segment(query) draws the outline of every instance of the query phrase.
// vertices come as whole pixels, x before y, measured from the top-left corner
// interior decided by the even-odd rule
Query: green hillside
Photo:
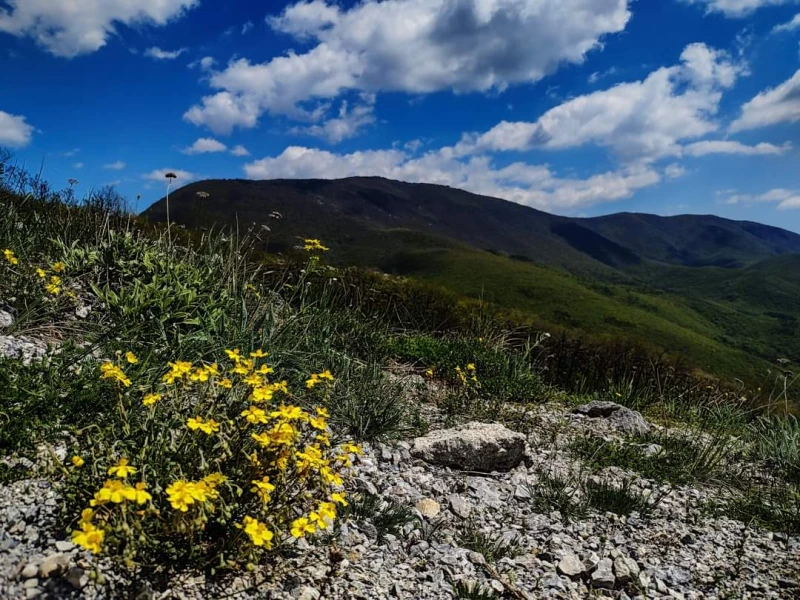
[[[287,254],[305,237],[321,238],[332,249],[326,258],[334,264],[370,267],[435,283],[466,296],[487,300],[542,328],[605,338],[622,338],[685,359],[704,372],[754,382],[763,380],[778,358],[800,358],[797,324],[800,314],[800,236],[778,228],[704,215],[669,217],[624,213],[589,219],[564,218],[513,203],[442,186],[405,183],[378,178],[351,178],[340,180],[212,180],[193,183],[171,194],[171,219],[193,230],[220,228],[258,233],[263,251]],[[167,205],[163,199],[143,213],[152,220],[165,221]]]

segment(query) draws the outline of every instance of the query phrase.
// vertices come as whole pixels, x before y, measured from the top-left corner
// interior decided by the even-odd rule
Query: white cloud
[[[182,152],[186,154],[198,154],[222,152],[227,151],[227,146],[219,141],[212,138],[198,138],[192,146],[183,149]]]
[[[602,72],[595,72],[591,73],[588,79],[588,84],[595,84],[600,80],[614,75],[618,73],[618,67],[612,67],[607,70]]]
[[[62,156],[67,157],[71,157],[77,154],[80,150],[79,148],[75,148],[70,150],[63,153],[62,152]]]
[[[77,163],[73,163],[72,167],[75,169],[81,169],[84,167],[84,163],[80,162],[75,162]]]
[[[122,170],[126,167],[126,163],[120,160],[110,163],[104,164],[103,167],[104,169],[113,170]]]
[[[664,170],[664,175],[669,179],[676,179],[682,177],[688,173],[687,169],[683,166],[677,163],[673,163],[666,166]]]
[[[190,62],[188,65],[189,68],[199,68],[204,71],[210,70],[216,63],[216,59],[210,56],[205,56],[200,59]]]
[[[775,188],[761,194],[744,194],[738,193],[734,190],[727,190],[717,193],[721,198],[720,203],[728,205],[748,205],[762,203],[776,203],[777,208],[781,210],[795,208],[800,208],[800,191],[781,188]]]
[[[699,4],[707,7],[707,12],[718,12],[732,18],[742,18],[762,7],[780,5],[792,3],[797,0],[683,0],[691,4]]]
[[[168,181],[165,174],[170,173],[174,174],[176,178],[172,180],[172,187],[183,185],[197,178],[195,174],[184,170],[176,169],[166,169],[157,169],[141,176],[145,179],[160,182],[166,185]]]
[[[500,168],[494,167],[488,157],[477,156],[466,159],[456,158],[452,148],[446,147],[415,157],[399,149],[362,151],[345,154],[337,154],[322,150],[295,146],[286,148],[279,156],[265,158],[246,164],[244,169],[247,176],[254,179],[285,178],[338,178],[352,176],[379,176],[411,182],[424,182],[452,186],[483,194],[504,198],[518,203],[545,209],[572,210],[604,202],[611,202],[630,197],[638,190],[654,185],[662,179],[660,173],[651,167],[640,165],[594,175],[585,179],[557,177],[546,165],[531,165],[519,162]]]
[[[187,48],[180,48],[173,51],[169,51],[156,47],[149,47],[144,53],[145,56],[158,60],[172,60],[177,58],[184,53],[187,52]]]
[[[747,156],[760,155],[778,155],[786,153],[792,149],[792,143],[786,142],[782,146],[778,146],[768,143],[761,143],[751,146],[734,141],[712,140],[693,143],[685,146],[684,150],[685,154],[697,157],[712,154],[747,155]]]
[[[253,29],[254,25],[252,21],[247,21],[249,22],[244,23],[241,30],[241,34],[243,35],[247,33],[251,30]]]
[[[242,145],[236,145],[229,151],[233,155],[239,157],[249,156],[250,152]]]
[[[375,122],[373,111],[374,105],[374,98],[369,98],[364,102],[350,107],[347,101],[342,102],[337,117],[331,118],[319,124],[303,127],[296,127],[292,129],[293,133],[306,134],[322,138],[332,144],[354,137],[365,127]]]
[[[758,128],[783,123],[792,123],[800,121],[800,69],[791,78],[774,88],[763,91],[742,106],[742,115],[730,125],[730,130],[734,132]]]
[[[17,36],[29,36],[53,55],[70,58],[82,54],[94,52],[105,45],[109,36],[115,33],[117,24],[132,26],[147,24],[161,26],[183,15],[185,11],[197,5],[200,0],[6,0],[0,8],[0,31]]]
[[[273,28],[301,40],[309,39],[314,47],[303,53],[292,52],[257,65],[244,58],[236,60],[210,78],[211,87],[221,91],[206,97],[184,115],[189,122],[207,126],[216,133],[227,133],[234,127],[253,127],[263,112],[307,117],[302,102],[334,98],[349,90],[372,93],[391,90],[414,94],[448,90],[459,92],[502,90],[511,84],[538,81],[564,63],[581,63],[589,51],[601,47],[603,36],[623,31],[631,15],[627,0],[474,0],[466,3],[449,0],[367,0],[347,10],[321,0],[292,4],[278,16],[267,20]]]
[[[732,86],[745,68],[733,63],[727,54],[700,44],[692,44],[683,49],[680,65],[659,68],[642,81],[619,84],[609,89],[574,98],[546,112],[535,122],[502,122],[482,135],[465,135],[456,150],[462,153],[493,151],[521,151],[536,147],[558,150],[593,144],[611,148],[626,160],[652,161],[664,156],[680,156],[682,141],[701,137],[719,128],[715,120],[723,90]]]
[[[800,28],[800,13],[797,13],[791,21],[778,25],[773,28],[773,33],[792,31]]]
[[[14,115],[0,110],[0,146],[19,147],[24,147],[30,143],[34,129],[34,127],[27,123],[25,117],[20,115]]]
[[[796,209],[800,209],[800,194],[799,194],[781,202],[777,207],[780,210]]]

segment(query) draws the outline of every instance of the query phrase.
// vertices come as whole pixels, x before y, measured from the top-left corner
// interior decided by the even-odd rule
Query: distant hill
[[[194,229],[214,227],[269,228],[265,249],[276,253],[290,250],[304,237],[316,237],[332,248],[328,259],[337,264],[367,266],[438,283],[469,297],[481,297],[524,314],[543,327],[561,327],[598,336],[621,336],[687,357],[703,370],[755,380],[779,357],[800,358],[800,337],[796,328],[800,310],[800,235],[775,227],[705,215],[662,216],[626,213],[583,219],[558,216],[503,200],[438,185],[406,183],[375,177],[334,180],[208,180],[188,185],[170,194],[171,220]],[[157,222],[166,220],[166,206],[163,198],[143,213]],[[269,217],[277,211],[282,219]]]

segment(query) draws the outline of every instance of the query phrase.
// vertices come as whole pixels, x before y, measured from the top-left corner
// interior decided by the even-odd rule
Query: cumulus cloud
[[[198,154],[222,152],[227,151],[227,146],[219,141],[212,138],[199,138],[189,147],[183,149],[182,152],[186,154]]]
[[[216,63],[216,59],[209,56],[205,56],[200,59],[190,62],[188,65],[189,68],[199,68],[203,71],[208,71],[212,69]]]
[[[538,81],[564,63],[581,63],[588,52],[601,46],[603,36],[623,31],[631,15],[627,0],[502,0],[459,2],[448,0],[367,0],[347,10],[322,0],[292,4],[279,15],[267,20],[273,29],[313,45],[307,52],[283,55],[263,63],[252,63],[244,58],[232,61],[225,69],[211,76],[210,85],[219,91],[204,98],[184,115],[189,122],[207,126],[216,133],[227,133],[234,127],[253,127],[263,112],[308,118],[303,102],[335,98],[347,90],[370,93],[397,91],[415,94],[447,90],[458,92],[501,90],[514,83]]]
[[[169,51],[156,47],[149,47],[144,53],[145,56],[158,60],[174,60],[187,51],[187,48],[180,48],[173,51]]]
[[[545,165],[531,165],[520,162],[497,168],[487,156],[476,156],[466,159],[457,157],[450,146],[428,152],[418,157],[398,149],[360,151],[347,154],[337,154],[323,150],[294,146],[286,148],[279,156],[265,158],[246,164],[244,169],[247,176],[256,179],[283,178],[334,178],[352,176],[379,176],[411,182],[426,182],[461,188],[477,193],[500,197],[522,204],[539,208],[569,211],[604,202],[612,202],[630,197],[638,190],[654,185],[661,180],[661,174],[650,166],[638,165],[594,175],[584,179],[559,177]]]
[[[778,25],[773,28],[773,33],[776,33],[792,31],[800,29],[800,13],[797,13],[791,21]]]
[[[761,7],[788,4],[796,0],[684,0],[684,2],[705,6],[708,12],[716,12],[721,13],[728,17],[735,18],[741,18],[750,14]]]
[[[117,23],[129,26],[148,25],[162,26],[183,15],[185,11],[199,4],[198,0],[7,0],[0,7],[0,31],[21,37],[25,36],[33,38],[37,43],[53,55],[69,58],[96,51],[105,45],[109,36],[115,33]]]
[[[664,171],[664,175],[669,179],[676,179],[682,177],[688,173],[687,169],[683,166],[677,163],[671,163],[665,167]]]
[[[791,78],[774,88],[763,91],[742,106],[741,116],[731,124],[730,130],[734,132],[753,129],[783,123],[794,123],[800,121],[800,69]]]
[[[688,145],[684,148],[684,152],[690,156],[702,156],[712,154],[744,155],[748,156],[759,155],[777,155],[786,153],[792,149],[792,144],[787,142],[780,146],[768,143],[761,143],[754,145],[747,145],[734,141],[709,140],[693,143]]]
[[[761,194],[744,194],[738,193],[734,190],[728,190],[717,193],[721,198],[720,203],[728,205],[748,205],[760,203],[775,203],[777,208],[780,210],[800,208],[800,191],[781,188],[775,188]]]
[[[30,143],[34,129],[31,125],[26,122],[26,117],[19,115],[14,115],[0,110],[0,146],[17,147],[22,147],[26,146]]]
[[[122,170],[126,167],[126,163],[120,160],[110,163],[104,164],[102,168],[109,170]]]
[[[250,152],[242,145],[236,145],[229,151],[233,155],[239,157],[249,156]]]
[[[75,169],[81,169],[84,167],[84,163],[82,162],[75,162],[77,163],[73,163],[72,167]]]
[[[466,153],[493,151],[521,151],[536,147],[557,150],[592,144],[611,148],[624,159],[650,161],[667,156],[677,156],[682,154],[681,141],[699,138],[718,129],[715,118],[723,91],[733,85],[745,68],[734,63],[726,53],[698,43],[687,46],[682,53],[680,65],[660,68],[641,81],[621,83],[609,89],[574,98],[546,112],[535,122],[502,122],[486,133],[465,136],[457,147],[457,152]]]
[[[173,180],[173,185],[183,185],[197,178],[195,174],[184,170],[164,168],[165,169],[157,169],[141,176],[146,179],[167,184],[166,173],[172,173],[177,177]]]
[[[306,134],[322,138],[330,143],[335,144],[349,138],[355,137],[365,127],[375,122],[374,109],[374,98],[369,98],[364,102],[350,106],[346,100],[342,102],[337,116],[326,120],[321,123],[303,127],[296,127],[292,129],[293,133]]]

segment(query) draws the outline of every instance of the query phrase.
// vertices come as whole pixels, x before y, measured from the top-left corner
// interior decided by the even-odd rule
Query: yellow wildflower
[[[137,364],[139,361],[138,357],[133,353],[134,352],[129,351],[125,353],[125,355],[126,361],[130,364]]]
[[[345,498],[345,494],[340,492],[335,492],[330,495],[331,501],[335,503],[341,504],[343,506],[349,505]]]
[[[264,503],[268,503],[271,499],[271,492],[275,490],[275,486],[270,483],[268,476],[264,476],[261,480],[251,480],[254,485],[250,492],[256,493]]]
[[[255,387],[259,387],[265,384],[264,380],[259,374],[254,373],[250,374],[242,380],[246,384]]]
[[[244,531],[250,538],[254,545],[259,546],[264,546],[268,551],[272,546],[272,540],[274,536],[273,532],[269,530],[265,524],[249,516],[245,516],[243,521]]]
[[[82,522],[80,530],[73,531],[72,536],[72,541],[77,545],[96,554],[100,552],[104,538],[104,531],[99,529],[89,522]]]
[[[270,386],[262,386],[252,389],[251,400],[255,402],[263,402],[271,400],[273,398],[274,392],[273,388]]]
[[[329,526],[328,523],[323,516],[316,512],[310,512],[308,521],[317,528],[321,530],[325,530]]]
[[[52,271],[56,273],[60,273],[64,272],[66,267],[64,263],[60,261],[55,263],[51,266]]]
[[[81,516],[81,522],[87,522],[85,523],[91,522],[92,519],[94,515],[94,510],[90,508],[87,508],[82,511]]]
[[[327,519],[332,520],[336,518],[336,505],[332,502],[321,502],[318,508],[317,512],[322,516]]]
[[[215,472],[204,477],[202,481],[208,485],[212,488],[214,488],[218,485],[220,485],[226,481],[227,481],[227,477],[219,472]]]
[[[304,250],[310,252],[318,251],[325,252],[329,250],[329,248],[323,245],[319,239],[304,239]]]
[[[85,463],[84,459],[81,457],[76,455],[71,458],[71,460],[72,464],[77,468],[78,468],[82,467]]]
[[[239,362],[242,358],[239,349],[230,350],[226,349],[225,352],[227,354],[228,358],[236,362]]]
[[[221,387],[227,389],[231,389],[232,387],[232,383],[230,379],[226,378],[225,378],[219,381],[220,388]]]
[[[46,276],[46,272],[45,270],[41,268],[37,268],[35,272],[40,279],[44,279]]]
[[[269,415],[274,418],[280,418],[288,420],[307,420],[308,414],[299,407],[292,405],[287,406],[282,404],[277,411],[274,411]]]
[[[319,471],[320,475],[325,482],[330,485],[339,486],[343,486],[343,480],[341,476],[327,466],[322,466]]]
[[[269,419],[268,418],[265,411],[255,406],[251,406],[251,407],[241,413],[241,416],[246,418],[248,422],[253,424],[262,423],[267,423]]]
[[[191,484],[183,480],[178,480],[166,488],[168,499],[173,509],[179,510],[183,512],[187,512],[189,505],[196,503]]]
[[[347,442],[341,445],[341,449],[346,453],[350,453],[360,455],[364,452],[363,451],[360,445],[354,444],[351,442]]]
[[[213,434],[219,430],[221,424],[212,419],[206,421],[201,417],[187,419],[187,426],[192,430],[199,430],[209,435]]]
[[[324,431],[327,427],[327,422],[325,418],[321,417],[312,417],[308,420],[310,424],[313,428]]]
[[[305,517],[301,517],[292,522],[291,528],[291,535],[296,538],[304,537],[308,533],[313,534],[316,530],[315,525],[309,521],[309,519]]]
[[[122,503],[125,499],[125,490],[127,486],[122,481],[116,480],[107,480],[104,485],[95,495],[92,501],[90,501],[90,505],[94,506],[98,504],[102,504],[109,501],[117,504]]]
[[[255,373],[263,375],[267,375],[273,373],[274,373],[274,369],[266,364],[262,364],[255,372]]]
[[[143,504],[152,499],[151,494],[146,491],[147,487],[147,484],[143,482],[139,482],[134,487],[128,486],[123,489],[122,493],[127,500],[134,502],[138,504]]]
[[[100,366],[101,375],[101,379],[115,380],[123,385],[123,386],[128,387],[131,385],[131,381],[120,367],[110,362],[106,362]]]
[[[145,406],[150,406],[154,404],[158,401],[162,399],[162,394],[158,393],[147,393],[144,397],[142,401]]]
[[[269,354],[265,352],[261,349],[259,349],[255,351],[250,353],[251,358],[263,358],[269,356]]]
[[[192,363],[184,361],[176,361],[175,363],[169,361],[170,371],[162,377],[162,381],[168,384],[174,384],[175,381],[188,375],[192,369]]]
[[[6,261],[12,265],[17,265],[19,261],[18,260],[14,252],[10,249],[6,249],[2,251],[6,260]]]
[[[125,457],[119,459],[118,463],[108,469],[108,474],[121,478],[126,478],[130,475],[134,474],[138,471],[136,468],[129,465],[129,460]]]

